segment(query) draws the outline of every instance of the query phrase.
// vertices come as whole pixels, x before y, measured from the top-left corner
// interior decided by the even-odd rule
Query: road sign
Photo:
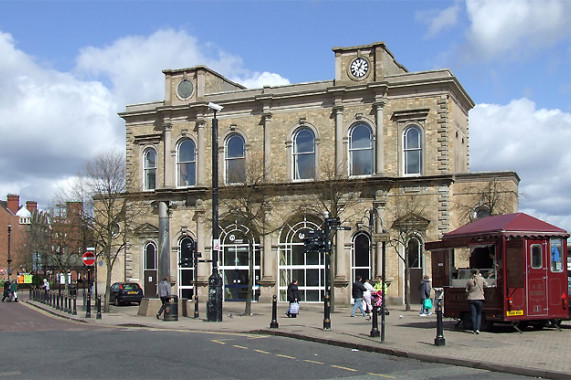
[[[84,265],[88,266],[92,266],[94,265],[96,260],[96,256],[95,253],[91,252],[87,252],[85,253],[84,253],[82,258]]]

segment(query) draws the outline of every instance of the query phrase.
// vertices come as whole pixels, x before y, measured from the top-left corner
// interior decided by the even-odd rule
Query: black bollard
[[[277,295],[273,295],[272,306],[272,320],[270,324],[270,328],[278,328],[279,326],[278,322],[277,321]]]
[[[324,309],[323,329],[326,330],[331,330],[331,326],[330,307],[331,307],[330,294],[327,292],[325,296]]]
[[[73,297],[73,310],[72,315],[77,315],[76,298],[77,298],[75,294]]]
[[[68,301],[68,314],[72,314],[73,313],[73,309],[72,305],[73,297],[70,295],[69,294]]]
[[[370,332],[370,337],[380,337],[380,332],[378,328],[378,307],[375,303],[375,305],[372,305],[373,310],[372,313],[372,328]]]
[[[63,310],[64,312],[68,312],[68,296],[66,293],[63,297]]]
[[[436,313],[437,311],[437,335],[435,339],[434,344],[438,346],[444,346],[445,344],[445,340],[443,336],[443,331],[442,310],[442,299],[438,299],[437,302]]]
[[[97,297],[97,310],[96,319],[102,319],[101,306],[101,297],[99,294]]]
[[[87,293],[86,308],[86,318],[91,318],[91,293],[89,292]]]
[[[199,318],[199,297],[197,293],[195,296],[195,300],[194,317],[195,319]]]
[[[57,294],[56,292],[56,310],[60,310],[60,294]]]

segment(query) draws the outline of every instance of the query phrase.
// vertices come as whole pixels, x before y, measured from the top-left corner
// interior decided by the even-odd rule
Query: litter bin
[[[172,296],[169,300],[169,301],[164,311],[164,321],[178,321],[178,297],[176,296]]]

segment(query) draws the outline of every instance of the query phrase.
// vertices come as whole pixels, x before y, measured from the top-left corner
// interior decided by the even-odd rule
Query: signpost
[[[96,259],[95,253],[91,251],[87,251],[82,255],[82,260],[85,266],[87,266],[88,284],[88,292],[86,310],[86,318],[91,318],[91,267],[94,266]]]
[[[94,265],[96,260],[96,256],[94,252],[87,252],[83,254],[82,258],[84,265],[88,266],[92,266]]]

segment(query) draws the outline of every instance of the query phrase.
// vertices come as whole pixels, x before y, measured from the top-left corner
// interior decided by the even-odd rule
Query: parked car
[[[144,296],[142,289],[138,283],[120,283],[119,282],[112,284],[110,290],[110,296],[109,300],[116,306],[123,304],[130,304],[133,302],[140,304],[142,299]]]

